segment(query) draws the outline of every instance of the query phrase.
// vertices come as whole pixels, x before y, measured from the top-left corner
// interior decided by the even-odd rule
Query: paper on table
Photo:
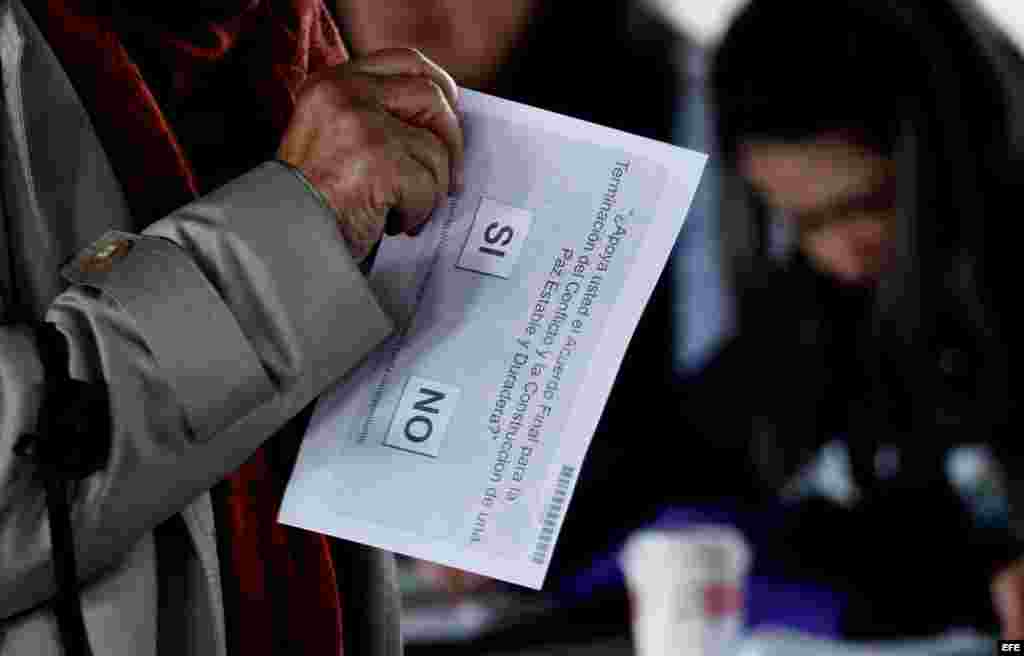
[[[394,335],[319,401],[287,488],[279,518],[282,522],[539,589],[583,459],[628,342],[684,220],[707,156],[463,89],[459,105],[467,142],[464,191],[438,210],[420,236],[388,238],[381,245],[369,280],[379,300],[400,327]]]

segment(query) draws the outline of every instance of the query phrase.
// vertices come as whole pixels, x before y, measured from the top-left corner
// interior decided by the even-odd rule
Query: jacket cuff
[[[392,332],[393,322],[383,311],[351,255],[337,225],[336,214],[301,175],[280,161],[269,161],[146,229],[143,234],[165,237],[185,249],[223,299],[256,352],[279,393],[295,394],[294,399],[303,405],[338,379]]]
[[[232,314],[193,260],[180,247],[166,239],[110,230],[63,268],[62,274],[69,282],[99,290],[130,316],[182,406],[196,440],[206,441],[249,411],[272,397],[274,389],[255,352]]]

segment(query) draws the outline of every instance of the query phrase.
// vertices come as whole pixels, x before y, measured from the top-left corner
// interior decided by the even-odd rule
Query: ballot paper
[[[398,326],[396,333],[319,400],[283,499],[280,522],[540,589],[585,455],[631,335],[680,230],[707,160],[705,155],[463,89],[458,103],[466,140],[464,189],[437,210],[421,235],[385,238],[380,247],[369,279],[376,296]],[[649,426],[623,439],[650,441],[651,457],[658,457],[656,427]],[[638,419],[655,409],[635,408]]]

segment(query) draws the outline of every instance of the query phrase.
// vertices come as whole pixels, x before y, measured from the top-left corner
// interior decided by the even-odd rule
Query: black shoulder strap
[[[78,381],[69,378],[69,347],[64,336],[53,324],[44,322],[34,325],[34,334],[46,377],[44,396],[40,407],[36,433],[22,435],[14,446],[16,454],[33,462],[44,485],[50,524],[57,594],[54,600],[54,609],[63,646],[68,656],[92,656],[80,602],[69,497],[70,483],[80,480],[100,468],[107,458],[110,430],[109,409],[105,385]]]

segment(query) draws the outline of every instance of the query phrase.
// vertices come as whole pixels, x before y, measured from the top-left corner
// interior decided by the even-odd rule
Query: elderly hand
[[[460,185],[464,137],[454,109],[458,90],[450,75],[413,49],[388,49],[310,77],[299,91],[296,109],[279,148],[278,157],[301,171],[321,191],[336,212],[339,227],[355,259],[361,262],[384,233],[416,232],[449,192],[453,182]]]
[[[997,575],[992,585],[992,591],[995,609],[999,615],[1002,627],[1003,638],[1011,640],[1024,640],[1024,558],[1016,561]]]

